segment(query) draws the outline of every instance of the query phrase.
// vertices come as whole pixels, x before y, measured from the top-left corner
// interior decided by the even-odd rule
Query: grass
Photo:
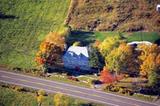
[[[78,86],[85,87],[90,87],[90,85],[86,83],[84,83],[80,81],[74,81],[67,78],[67,76],[63,76],[62,78],[62,75],[56,75],[58,76],[52,75],[52,76],[45,79],[57,81],[59,82],[66,83]]]
[[[36,99],[36,95],[35,93],[27,92],[22,92],[14,90],[14,89],[2,87],[0,85],[0,106],[38,106],[37,100]],[[70,98],[69,99],[70,106],[80,106],[89,104],[90,102],[80,99],[78,99],[66,96],[68,97],[66,98]],[[54,106],[53,99],[54,95],[49,94],[48,96],[45,96],[41,106]],[[96,104],[92,103],[93,106],[103,106],[99,104]]]
[[[106,91],[104,92],[111,93],[116,95],[125,96],[131,98],[132,98],[145,101],[150,102],[152,102],[156,97],[157,96],[152,96],[140,94],[135,94],[131,96],[130,96],[126,94],[117,93],[117,92]]]
[[[117,32],[111,31],[113,32],[107,31],[109,32],[95,32],[95,38],[100,41],[102,41],[107,37],[116,36],[120,34],[121,33]]]
[[[44,38],[46,34],[47,34],[51,31],[56,31],[63,28],[62,26],[68,11],[70,0],[40,0],[42,1],[36,0],[1,0],[0,3],[0,9],[1,7],[0,13],[1,17],[0,18],[0,62],[1,65],[6,65],[10,67],[17,67],[30,69],[35,67],[36,63],[34,62],[34,58],[37,51],[39,47],[39,45]]]
[[[128,42],[137,41],[149,41],[153,43],[159,40],[160,38],[160,34],[157,32],[136,32],[127,37]]]
[[[154,43],[160,39],[160,34],[157,32],[136,32],[130,33],[124,32],[122,33],[114,31],[102,32],[97,32],[99,31],[93,32],[73,31],[69,37],[68,40],[70,44],[73,44],[73,42],[78,41],[82,42],[82,44],[87,45],[94,42],[96,40],[103,41],[105,38],[115,36],[122,35],[124,38],[125,40],[126,38],[127,42],[138,41],[148,41]]]
[[[4,88],[0,86],[0,105],[3,106],[37,106],[37,102],[34,94],[30,93],[24,93],[16,91],[13,90],[8,88]]]

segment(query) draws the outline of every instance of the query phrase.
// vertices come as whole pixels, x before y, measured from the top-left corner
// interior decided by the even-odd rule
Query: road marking
[[[110,103],[106,103],[106,102],[93,99],[79,96],[65,93],[62,93],[69,96],[70,96],[79,98],[93,101],[100,103],[109,105],[114,106],[121,106],[119,105],[118,105]],[[42,88],[40,88],[31,86],[17,83],[10,82],[8,81],[0,80],[0,82],[8,83],[11,84],[18,85],[31,88],[39,90],[40,89]],[[42,89],[48,92],[54,93],[58,93],[57,92],[50,90],[46,89]]]
[[[97,92],[105,94],[114,96],[123,98],[132,100],[137,101],[142,103],[146,103],[144,104],[148,103],[149,104],[159,106],[157,104],[148,102],[146,101],[139,100],[135,99],[122,96],[113,94],[100,91],[99,91],[92,89],[81,87],[68,84],[60,82],[53,81],[49,80],[47,80],[43,78],[34,77],[30,76],[17,73],[9,72],[0,70],[0,72],[5,73],[9,73],[10,74],[22,76],[27,77],[34,79],[43,80],[41,81],[46,81],[59,84],[63,85],[70,86],[82,89],[91,90],[95,92]]]
[[[53,88],[61,89],[62,90],[66,90],[77,93],[85,94],[86,95],[98,97],[106,100],[110,100],[112,99],[109,99],[99,96],[95,94],[89,94],[79,91],[72,90],[65,88],[63,88],[55,86],[48,85],[44,83],[41,83],[33,81],[31,82],[27,80],[17,78],[13,78],[5,75],[2,76],[5,78],[6,78],[14,80],[22,81],[23,83],[23,81],[26,82],[30,83],[37,84],[50,87]],[[130,105],[131,104],[129,104],[125,102],[123,102],[119,100],[112,100],[113,101],[122,103]]]

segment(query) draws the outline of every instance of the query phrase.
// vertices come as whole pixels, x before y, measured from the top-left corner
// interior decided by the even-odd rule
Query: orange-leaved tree
[[[48,71],[47,70],[47,67],[53,65],[57,64],[61,62],[62,62],[61,56],[62,56],[65,46],[65,36],[63,35],[60,34],[62,33],[54,32],[50,32],[46,37],[46,38],[40,45],[39,50],[36,55],[35,61],[37,62],[39,66],[41,66],[44,72]]]
[[[109,70],[105,67],[104,67],[100,74],[100,81],[103,83],[111,83],[115,81],[115,78],[110,74]]]

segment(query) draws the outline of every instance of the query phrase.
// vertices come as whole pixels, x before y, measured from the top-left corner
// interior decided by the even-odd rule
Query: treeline
[[[112,73],[119,74],[127,74],[131,77],[143,77],[147,79],[150,86],[160,86],[159,80],[160,72],[160,47],[156,44],[149,45],[145,44],[135,45],[128,45],[126,41],[124,41],[122,37],[118,36],[113,36],[115,37],[109,37],[104,40],[104,41],[97,44],[96,43],[96,47],[99,50],[105,61],[104,66],[106,66],[108,70]]]

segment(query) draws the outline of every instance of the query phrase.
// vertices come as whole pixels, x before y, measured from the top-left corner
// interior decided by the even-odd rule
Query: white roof
[[[128,43],[128,45],[139,44],[140,44],[152,45],[152,43],[148,41],[136,41]]]
[[[76,55],[80,55],[81,54],[87,57],[89,57],[88,52],[88,51],[87,47],[74,46],[70,46],[67,51],[68,52],[72,52],[76,54]]]
[[[160,5],[160,4],[158,4],[156,10],[159,11]]]

